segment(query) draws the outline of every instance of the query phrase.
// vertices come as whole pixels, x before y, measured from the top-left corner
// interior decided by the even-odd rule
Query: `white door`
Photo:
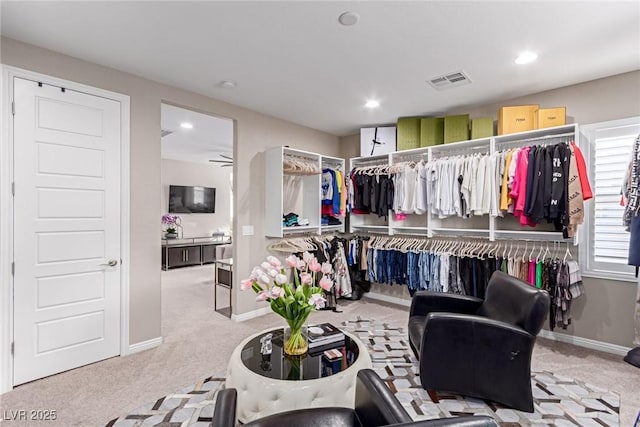
[[[15,113],[14,118],[14,259],[15,263],[14,286],[14,385],[40,378],[120,354],[120,102],[27,80],[14,78]]]

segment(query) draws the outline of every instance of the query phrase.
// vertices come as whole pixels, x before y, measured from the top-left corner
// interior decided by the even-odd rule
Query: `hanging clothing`
[[[568,182],[568,197],[569,223],[567,229],[567,237],[574,237],[578,225],[583,223],[584,217],[584,202],[582,192],[582,187],[580,180],[575,154],[575,149],[572,144],[570,147],[570,160]]]

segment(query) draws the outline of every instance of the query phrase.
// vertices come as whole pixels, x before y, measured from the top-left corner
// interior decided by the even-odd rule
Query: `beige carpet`
[[[2,425],[67,426],[100,426],[112,419],[130,412],[144,404],[181,389],[211,375],[224,375],[227,361],[234,347],[246,336],[266,327],[281,325],[283,321],[273,314],[239,324],[212,311],[212,265],[163,272],[162,296],[164,344],[157,348],[126,357],[118,357],[26,384],[0,397],[0,417],[12,410],[33,409],[56,410],[59,418],[54,422],[16,422],[2,421]],[[566,344],[539,339],[534,352],[533,370],[549,371],[618,392],[621,396],[621,426],[632,426],[640,404],[640,370],[622,362],[620,357],[588,350]],[[407,324],[407,308],[380,304],[367,299],[355,302],[341,302],[342,313],[320,312],[312,314],[313,321],[330,321],[339,323],[359,316],[400,325]]]

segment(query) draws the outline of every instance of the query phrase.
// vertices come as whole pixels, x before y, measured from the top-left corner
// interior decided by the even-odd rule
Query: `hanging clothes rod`
[[[480,155],[489,155],[489,147],[470,147],[468,148],[455,150],[436,152],[433,153],[432,157],[435,159],[439,159],[455,157],[463,156]],[[483,151],[478,151],[482,149]]]
[[[359,160],[355,163],[353,164],[353,168],[358,167],[365,165],[384,165],[388,164],[388,160],[389,159],[386,158],[382,159],[363,160]]]
[[[505,144],[522,143],[538,141],[545,141],[564,138],[575,137],[575,132],[571,132],[562,134],[554,135],[548,135],[537,137],[523,139],[508,141],[497,141],[496,144]]]
[[[394,164],[396,160],[401,161],[405,161],[418,158],[427,158],[428,156],[428,152],[423,152],[419,153],[405,153],[401,154],[395,153],[393,157],[394,162]]]
[[[341,167],[342,165],[342,163],[338,161],[328,160],[324,160],[323,158],[322,163],[323,165],[327,165]]]
[[[571,238],[567,239],[560,237],[557,239],[546,239],[542,240],[538,239],[518,238],[497,238],[491,241],[489,241],[489,236],[468,236],[441,234],[435,234],[434,236],[430,237],[418,234],[408,233],[396,233],[390,237],[385,230],[357,230],[351,235],[356,236],[360,234],[372,234],[377,235],[382,238],[388,238],[390,239],[395,237],[429,241],[427,240],[451,240],[474,241],[485,241],[495,243],[508,242],[534,243],[542,245],[546,243],[571,244]]]
[[[296,227],[289,227],[291,228],[286,228],[286,232],[282,232],[287,236],[290,235],[296,235],[296,237],[303,236],[316,236],[318,235],[318,231],[311,231],[303,229],[301,230],[295,230]]]
[[[284,152],[283,155],[285,157],[289,157],[291,158],[304,160],[310,162],[314,162],[314,164],[317,160],[317,158],[314,158],[310,156],[306,156],[298,154],[288,153],[289,152]]]

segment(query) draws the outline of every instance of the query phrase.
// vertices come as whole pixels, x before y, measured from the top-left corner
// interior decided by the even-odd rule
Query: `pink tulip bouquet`
[[[286,340],[284,346],[285,353],[292,355],[304,354],[308,350],[308,345],[302,332],[302,328],[312,310],[324,308],[326,300],[323,296],[323,290],[328,291],[332,288],[333,282],[330,277],[333,271],[330,263],[326,262],[321,264],[313,254],[305,252],[302,258],[292,255],[286,258],[283,265],[278,258],[271,256],[258,267],[254,268],[249,278],[241,281],[241,290],[253,289],[257,295],[256,301],[269,301],[272,310],[286,320],[290,329],[290,335]],[[323,275],[317,280],[319,273]]]

